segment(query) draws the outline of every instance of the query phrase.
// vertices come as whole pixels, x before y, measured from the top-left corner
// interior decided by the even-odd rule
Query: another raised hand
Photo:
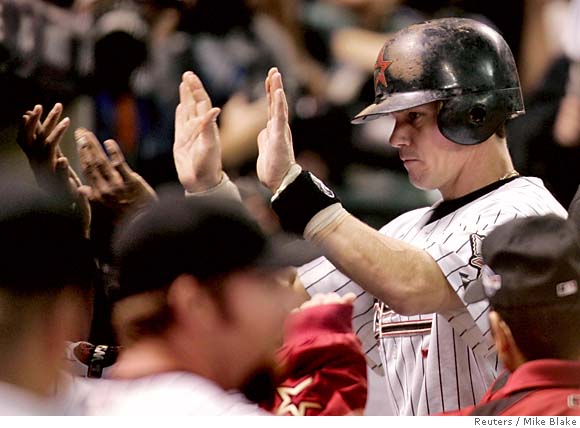
[[[288,106],[283,88],[282,77],[276,67],[270,69],[265,82],[265,86],[268,102],[268,120],[266,128],[261,131],[258,137],[258,143],[259,153],[257,161],[257,174],[261,182],[273,192],[277,190],[287,173],[295,162],[294,152],[292,142],[292,136],[289,124]]]
[[[107,152],[106,154],[93,132],[80,128],[75,131],[75,137],[77,144],[81,166],[89,185],[80,187],[80,191],[92,202],[100,204],[108,208],[118,220],[127,213],[137,211],[157,199],[156,193],[146,181],[138,174],[132,171],[126,162],[120,148],[114,140],[107,140],[103,143]]]
[[[59,144],[64,134],[70,125],[69,118],[60,119],[63,107],[60,103],[56,103],[47,115],[44,121],[41,120],[43,109],[41,105],[36,105],[31,111],[27,111],[23,116],[17,138],[17,142],[26,155],[39,186],[45,189],[53,190],[56,184],[57,160],[63,157]]]
[[[179,88],[180,96],[180,104],[176,107],[175,126],[174,159],[179,179],[186,191],[194,193],[206,191],[218,185],[222,179],[221,143],[216,120],[220,112],[219,108],[212,108],[211,101],[199,78],[193,72],[185,72]]]
[[[83,218],[85,233],[88,237],[91,218],[91,212],[89,202],[79,190],[82,184],[79,178],[60,149],[60,141],[70,125],[70,118],[60,119],[63,109],[62,104],[57,102],[42,122],[41,118],[43,111],[42,105],[36,105],[31,111],[27,111],[23,116],[17,138],[17,142],[26,155],[38,185],[46,191],[59,194],[69,198],[71,202]]]

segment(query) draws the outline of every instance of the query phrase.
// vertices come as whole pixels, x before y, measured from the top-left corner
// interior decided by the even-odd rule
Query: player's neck
[[[168,348],[164,346],[164,342],[156,339],[144,339],[124,349],[121,353],[116,363],[111,369],[110,373],[112,378],[127,379],[134,379],[172,371],[181,371],[183,369]]]
[[[439,188],[444,200],[451,200],[459,198],[498,181],[512,177],[518,173],[515,171],[506,143],[495,139],[491,139],[482,144],[464,164],[455,177],[447,183]]]

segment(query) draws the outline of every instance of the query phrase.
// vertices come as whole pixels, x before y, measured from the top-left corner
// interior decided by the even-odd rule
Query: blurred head
[[[547,215],[513,220],[494,229],[483,242],[482,253],[485,264],[480,279],[469,285],[465,297],[468,303],[488,298],[492,309],[490,319],[499,354],[507,367],[513,370],[526,361],[546,358],[576,360],[580,358],[580,337],[577,333],[580,326],[580,241],[576,225],[554,215]]]
[[[88,241],[84,238],[81,219],[74,215],[67,204],[33,189],[15,186],[11,180],[10,189],[0,188],[0,234],[2,238],[0,248],[0,372],[3,381],[11,382],[42,394],[52,393],[63,359],[65,340],[86,340],[90,323],[92,284],[95,268]]]
[[[297,303],[295,295],[289,287],[293,272],[287,266],[300,265],[309,260],[308,256],[267,239],[258,226],[243,210],[239,203],[209,198],[197,199],[162,198],[161,202],[150,209],[121,231],[117,241],[117,250],[119,266],[119,288],[118,301],[114,309],[114,322],[122,344],[128,346],[152,338],[174,343],[188,343],[189,350],[183,352],[182,369],[196,372],[200,365],[220,369],[213,379],[225,388],[243,388],[256,374],[273,369],[276,349],[282,344],[283,324],[289,312]]]

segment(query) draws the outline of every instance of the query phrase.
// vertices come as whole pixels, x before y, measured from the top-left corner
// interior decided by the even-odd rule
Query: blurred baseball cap
[[[0,288],[7,291],[24,295],[32,295],[57,291],[66,286],[71,286],[90,291],[97,271],[90,242],[84,236],[82,219],[71,207],[70,201],[55,194],[48,194],[35,187],[21,183],[21,176],[1,175],[0,180],[0,261]]]
[[[117,234],[115,249],[118,272],[118,290],[113,294],[116,301],[129,296],[168,287],[180,274],[189,274],[202,281],[218,277],[235,271],[254,268],[273,269],[302,265],[320,256],[319,251],[309,243],[286,236],[271,238],[265,235],[240,202],[211,197],[189,198],[162,195],[157,203],[141,214]]]
[[[479,278],[468,285],[464,297],[467,303],[473,303],[485,299],[489,300],[493,308],[506,309],[565,304],[569,303],[580,304],[580,241],[576,226],[571,222],[554,215],[548,215],[516,219],[499,226],[491,232],[482,244],[482,255],[485,264]]]

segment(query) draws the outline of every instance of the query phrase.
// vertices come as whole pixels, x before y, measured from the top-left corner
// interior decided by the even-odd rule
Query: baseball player
[[[356,293],[354,324],[373,367],[384,373],[386,395],[391,408],[384,411],[388,414],[422,415],[451,410],[477,403],[496,376],[499,366],[487,318],[489,307],[485,302],[467,304],[463,298],[465,285],[479,276],[482,265],[480,249],[483,239],[497,225],[517,217],[551,213],[565,218],[566,212],[547,190],[539,179],[519,176],[512,163],[506,142],[505,121],[525,113],[517,71],[511,51],[501,36],[490,28],[473,20],[448,18],[411,26],[391,36],[380,51],[375,65],[374,80],[376,102],[354,117],[355,124],[383,116],[390,122],[390,144],[397,149],[412,182],[419,189],[438,189],[443,198],[432,206],[401,215],[377,232],[349,214],[330,188],[295,163],[286,102],[280,73],[274,68],[267,74],[266,89],[270,103],[268,124],[258,137],[259,154],[257,168],[259,178],[274,194],[272,204],[286,230],[298,233],[318,245],[326,257],[313,261],[300,269],[300,278],[309,293],[331,291]]]
[[[84,237],[84,222],[71,209],[70,200],[19,184],[21,177],[4,175],[0,188],[0,233],[2,240],[0,252],[0,328],[2,332],[0,343],[0,416],[25,416],[79,414],[76,409],[68,407],[54,391],[65,393],[66,386],[62,378],[62,356],[66,339],[84,336],[89,319],[87,315],[92,292],[92,283],[96,269],[89,243]]]
[[[119,287],[113,312],[113,322],[122,347],[117,363],[107,373],[108,379],[74,379],[72,405],[89,415],[127,415],[235,416],[268,414],[254,403],[264,401],[263,407],[278,415],[342,415],[362,412],[366,399],[366,364],[359,342],[351,327],[352,301],[355,296],[322,295],[303,304],[298,311],[289,312],[297,306],[295,293],[288,287],[288,266],[308,260],[309,256],[296,247],[292,251],[278,242],[267,238],[239,204],[212,198],[161,198],[160,203],[145,210],[118,233]],[[242,391],[251,402],[235,391]]]

